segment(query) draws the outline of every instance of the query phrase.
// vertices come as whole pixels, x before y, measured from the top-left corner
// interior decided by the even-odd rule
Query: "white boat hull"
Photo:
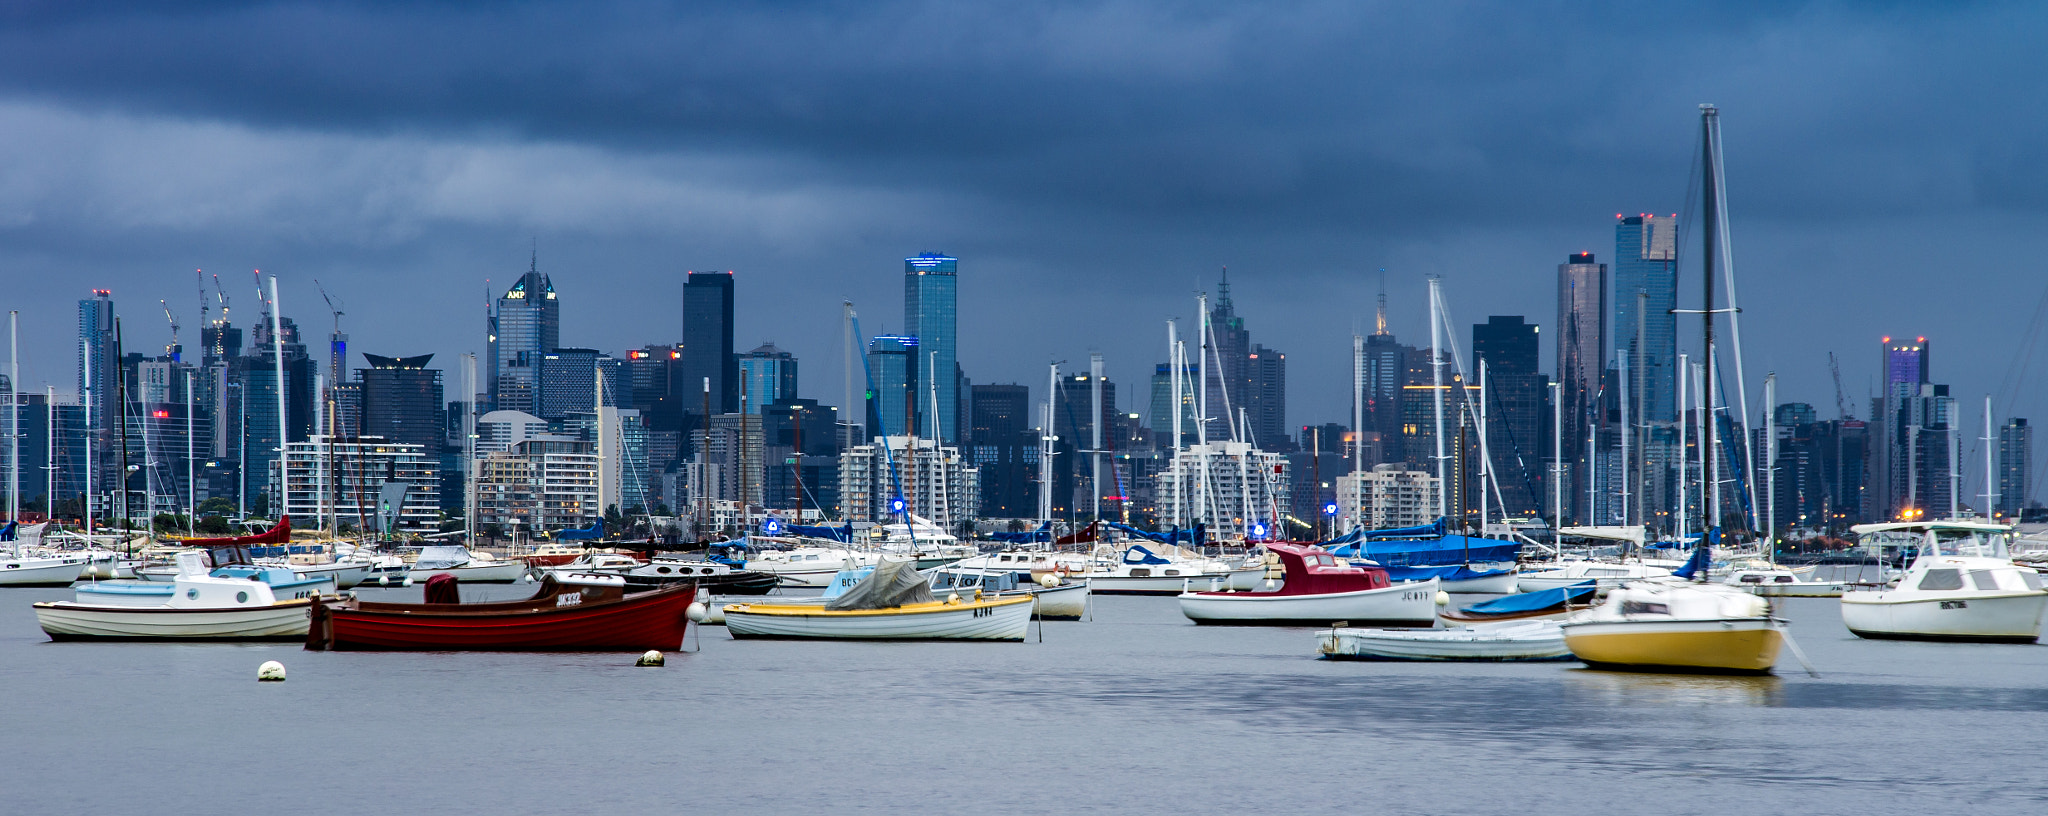
[[[883,609],[870,614],[854,613],[825,614],[821,606],[818,614],[760,614],[748,612],[745,604],[729,604],[724,611],[726,628],[737,639],[954,640],[1022,641],[1027,633],[1034,603],[1013,603],[982,607],[968,606],[907,614]]]
[[[1796,581],[1791,582],[1760,584],[1731,584],[1757,595],[1767,597],[1788,597],[1833,598],[1841,597],[1847,590],[1848,584],[1839,582],[1819,582]]]
[[[472,563],[455,567],[432,569],[413,568],[408,573],[413,583],[422,583],[437,574],[450,574],[463,583],[515,583],[527,575],[530,569],[523,562],[507,560],[481,563]]]
[[[1518,575],[1511,571],[1499,574],[1473,578],[1446,580],[1442,581],[1442,591],[1453,594],[1513,594],[1519,591]]]
[[[1092,574],[1084,576],[1094,593],[1109,595],[1180,595],[1186,592],[1220,591],[1228,587],[1232,573],[1197,573],[1169,575],[1134,575],[1109,573],[1105,574]],[[1265,573],[1262,567],[1258,572],[1261,577]]]
[[[371,568],[370,564],[358,562],[338,562],[329,564],[315,565],[295,565],[289,568],[294,572],[305,577],[328,576],[334,577],[337,589],[350,589],[364,582],[368,576]]]
[[[1184,594],[1179,597],[1182,613],[1197,624],[1246,625],[1291,625],[1324,626],[1339,621],[1393,625],[1432,626],[1435,619],[1435,597],[1441,586],[1436,579],[1400,584],[1385,588],[1312,595],[1267,595],[1259,593]]]
[[[302,640],[309,630],[309,601],[293,600],[260,607],[192,610],[91,605],[64,602],[36,604],[34,610],[40,625],[53,640],[131,639],[139,640]]]
[[[1091,587],[1085,582],[1049,588],[1039,588],[1027,590],[1034,600],[1034,614],[1041,619],[1066,620],[1078,620],[1085,614]]]
[[[66,586],[79,579],[91,562],[85,555],[72,556],[12,558],[0,559],[0,586],[42,586],[57,587]]]
[[[2039,636],[2044,610],[2048,610],[2048,592],[2010,592],[1995,594],[1972,593],[1943,597],[1926,592],[1906,593],[1895,591],[1844,592],[1841,604],[1842,618],[1849,631],[1863,638],[2012,642],[2035,642]]]
[[[1484,625],[1449,629],[1420,629],[1398,630],[1337,628],[1319,633],[1319,651],[1325,658],[1338,659],[1448,661],[1531,661],[1572,659],[1571,651],[1566,647],[1561,629],[1554,621],[1535,621]]]

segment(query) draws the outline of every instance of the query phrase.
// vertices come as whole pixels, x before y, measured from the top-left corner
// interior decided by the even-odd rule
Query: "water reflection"
[[[1580,703],[1592,706],[1634,706],[1664,708],[1676,706],[1737,706],[1758,707],[1785,705],[1784,681],[1776,676],[1685,675],[1619,672],[1579,668],[1564,672],[1562,682],[1566,691],[1581,698]]]

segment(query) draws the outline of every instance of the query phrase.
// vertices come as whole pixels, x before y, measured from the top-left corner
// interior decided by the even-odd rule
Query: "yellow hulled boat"
[[[1028,629],[1035,600],[1029,595],[1011,597],[983,596],[978,592],[971,600],[954,594],[943,600],[935,598],[924,576],[916,571],[913,560],[884,559],[870,575],[843,593],[820,604],[794,603],[748,603],[727,605],[722,609],[725,626],[734,638],[894,640],[978,640],[1023,641]]]
[[[1592,668],[1695,673],[1766,674],[1772,671],[1785,638],[1786,622],[1770,616],[1769,602],[1741,590],[1716,584],[1691,584],[1674,578],[1632,583],[1611,592],[1604,603],[1561,624],[1567,648]]]

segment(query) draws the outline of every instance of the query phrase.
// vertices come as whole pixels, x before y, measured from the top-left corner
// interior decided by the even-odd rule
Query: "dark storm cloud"
[[[928,248],[963,256],[963,360],[977,380],[1039,380],[1042,360],[1109,349],[1128,404],[1161,345],[1158,319],[1191,312],[1191,292],[1228,264],[1258,340],[1292,351],[1294,421],[1342,415],[1346,336],[1369,308],[1372,268],[1391,267],[1398,332],[1416,338],[1421,272],[1445,273],[1460,318],[1515,312],[1549,322],[1552,269],[1571,250],[1612,251],[1611,213],[1683,209],[1701,101],[1727,110],[1730,179],[1754,354],[1820,388],[1826,348],[1860,348],[1882,331],[1945,332],[1951,348],[1997,346],[1996,321],[1968,319],[1969,302],[1893,298],[1898,283],[1942,267],[1958,287],[2034,293],[2048,200],[2048,110],[2039,81],[2044,12],[2028,5],[1721,4],[973,3],[807,4],[22,4],[0,12],[0,124],[17,150],[0,162],[0,257],[67,287],[29,290],[60,314],[88,276],[153,298],[184,291],[145,268],[273,265],[358,284],[357,333],[411,349],[473,345],[474,325],[429,321],[401,290],[466,316],[482,278],[523,268],[532,235],[588,308],[618,286],[651,293],[580,325],[609,349],[672,336],[675,271],[706,264],[755,272],[742,326],[816,358],[833,358],[837,298],[858,297],[871,324],[895,319],[894,257]]]

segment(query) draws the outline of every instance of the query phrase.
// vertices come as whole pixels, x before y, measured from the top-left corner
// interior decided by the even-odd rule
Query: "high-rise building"
[[[560,421],[573,411],[589,411],[593,407],[597,373],[603,362],[613,360],[595,349],[573,348],[556,348],[539,358],[538,401],[536,414],[551,421]],[[613,366],[606,373],[606,404],[616,406],[620,404],[619,389],[622,373]]]
[[[487,365],[492,409],[534,412],[538,409],[540,367],[543,356],[560,345],[560,305],[548,276],[537,272],[537,256],[528,271],[495,301],[491,311]]]
[[[2019,516],[2022,510],[2031,506],[2031,429],[2025,418],[2014,417],[1999,429],[1997,465],[1998,494],[1996,508],[1999,515],[2010,518]]]
[[[518,527],[523,535],[569,528],[585,528],[600,517],[602,509],[597,506],[598,457],[591,443],[564,436],[539,435],[516,442],[510,449],[481,454],[476,464],[477,522],[489,535],[508,534]]]
[[[1676,420],[1675,390],[1677,343],[1677,259],[1676,246],[1677,216],[1638,215],[1618,217],[1612,287],[1612,319],[1608,327],[1610,360],[1628,360],[1631,421],[1668,424]],[[1646,304],[1639,311],[1639,299]]]
[[[1596,262],[1593,253],[1575,253],[1558,267],[1556,338],[1557,379],[1563,392],[1556,408],[1563,417],[1563,458],[1566,463],[1566,517],[1592,520],[1596,509],[1587,505],[1574,510],[1579,497],[1589,497],[1588,488],[1596,463],[1587,459],[1586,442],[1594,426],[1604,425],[1604,412],[1600,410],[1601,387],[1606,367],[1608,303],[1606,266]]]
[[[905,511],[946,529],[959,529],[979,518],[979,472],[962,457],[957,448],[938,444],[932,440],[901,436],[877,437],[872,443],[853,447],[840,454],[839,477],[840,515],[847,520],[865,520],[886,523],[903,521],[892,507],[900,486]]]
[[[1440,481],[1433,473],[1411,469],[1401,463],[1383,463],[1368,470],[1348,473],[1336,479],[1336,501],[1339,506],[1338,519],[1340,529],[1383,529],[1418,526],[1432,523],[1438,516]]]
[[[768,406],[785,399],[797,398],[798,374],[798,362],[794,355],[768,342],[738,357],[737,368],[742,382],[740,412],[759,414]]]
[[[1155,365],[1155,372],[1151,379],[1147,420],[1153,432],[1155,444],[1165,448],[1174,447],[1174,388],[1172,366],[1166,362]],[[1181,444],[1193,444],[1196,440],[1195,397],[1193,389],[1195,375],[1192,369],[1182,370],[1179,394],[1181,418]]]
[[[430,456],[437,455],[446,441],[446,404],[441,370],[426,368],[434,355],[430,354],[407,357],[390,357],[365,353],[363,357],[370,367],[356,370],[362,401],[361,435],[379,437],[401,444],[417,445]]]
[[[1932,383],[1927,338],[1897,339],[1887,337],[1882,340],[1883,385],[1879,396],[1873,399],[1874,459],[1874,481],[1880,497],[1871,515],[1880,519],[1936,518],[1948,513],[1954,497],[1950,477],[1954,467],[1951,435],[1956,431],[1956,407],[1947,385]]]
[[[655,410],[664,400],[698,396],[697,392],[685,388],[681,372],[681,352],[679,347],[672,345],[650,345],[643,348],[628,351],[624,365],[631,388],[630,406],[645,412]]]
[[[700,406],[702,383],[709,378],[713,415],[738,411],[738,377],[733,336],[735,292],[733,274],[729,272],[699,272],[691,271],[684,288],[684,316],[682,356],[683,391],[687,394],[684,410],[693,413],[701,412]]]
[[[274,338],[268,318],[255,325],[247,355],[236,361],[232,374],[240,384],[239,417],[241,493],[250,509],[256,499],[269,489],[278,457],[285,443],[304,441],[312,434],[315,416],[315,361],[309,357],[294,320],[280,317],[281,338]],[[280,346],[283,350],[284,398],[279,397],[276,354]],[[278,440],[280,408],[284,411],[286,439]],[[276,497],[272,497],[272,513],[276,512]]]
[[[768,508],[829,511],[837,505],[839,441],[837,431],[839,410],[808,399],[785,398],[762,408],[760,419],[764,449],[764,503]]]
[[[1262,451],[1245,442],[1214,441],[1183,448],[1165,469],[1153,476],[1161,523],[1173,527],[1205,526],[1213,537],[1239,534],[1256,537],[1284,536],[1282,517],[1291,507],[1292,476],[1287,455]]]
[[[919,368],[915,361],[920,352],[920,339],[916,337],[883,335],[872,339],[868,353],[869,388],[867,392],[866,422],[868,428],[879,436],[884,431],[898,432],[906,428],[922,427],[919,417],[928,411],[924,390],[918,378]]]
[[[1550,441],[1549,379],[1538,371],[1539,329],[1521,316],[1490,316],[1488,322],[1472,327],[1473,373],[1477,376],[1481,361],[1485,362],[1488,423],[1486,443],[1508,517],[1539,515],[1545,505]]]
[[[917,379],[928,388],[936,387],[938,407],[937,416],[924,417],[930,398],[921,395],[919,435],[940,440],[945,444],[960,445],[958,406],[960,400],[957,334],[957,260],[942,253],[927,252],[905,259],[905,334],[918,339],[919,347],[914,365],[918,372]]]
[[[296,520],[333,525],[338,528],[361,526],[391,532],[434,532],[439,522],[439,457],[430,449],[376,437],[337,439],[317,435],[288,445],[282,475],[273,467],[269,494],[284,497],[274,511],[291,515]],[[387,496],[397,496],[387,508]],[[378,522],[390,519],[388,528]]]
[[[1038,450],[1037,432],[1030,416],[1029,388],[1016,384],[987,384],[971,386],[972,413],[971,443],[966,453],[969,463],[979,469],[981,484],[981,516],[985,518],[1028,518],[1036,515],[1036,461]]]
[[[114,425],[114,409],[118,404],[116,385],[119,370],[115,346],[115,315],[110,290],[94,289],[91,298],[78,301],[78,337],[79,341],[78,394],[89,403],[86,420],[91,431],[101,436],[96,445],[104,448],[108,432]],[[95,484],[104,483],[104,474],[95,474]]]
[[[1261,449],[1283,451],[1292,447],[1285,418],[1285,353],[1253,344],[1243,319],[1235,313],[1226,272],[1219,283],[1217,298],[1210,307],[1209,326],[1213,338],[1198,337],[1189,350],[1208,356],[1207,379],[1203,386],[1206,397],[1207,437],[1210,441],[1225,440],[1255,441]],[[1189,359],[1191,369],[1200,380],[1203,367],[1199,359]]]

